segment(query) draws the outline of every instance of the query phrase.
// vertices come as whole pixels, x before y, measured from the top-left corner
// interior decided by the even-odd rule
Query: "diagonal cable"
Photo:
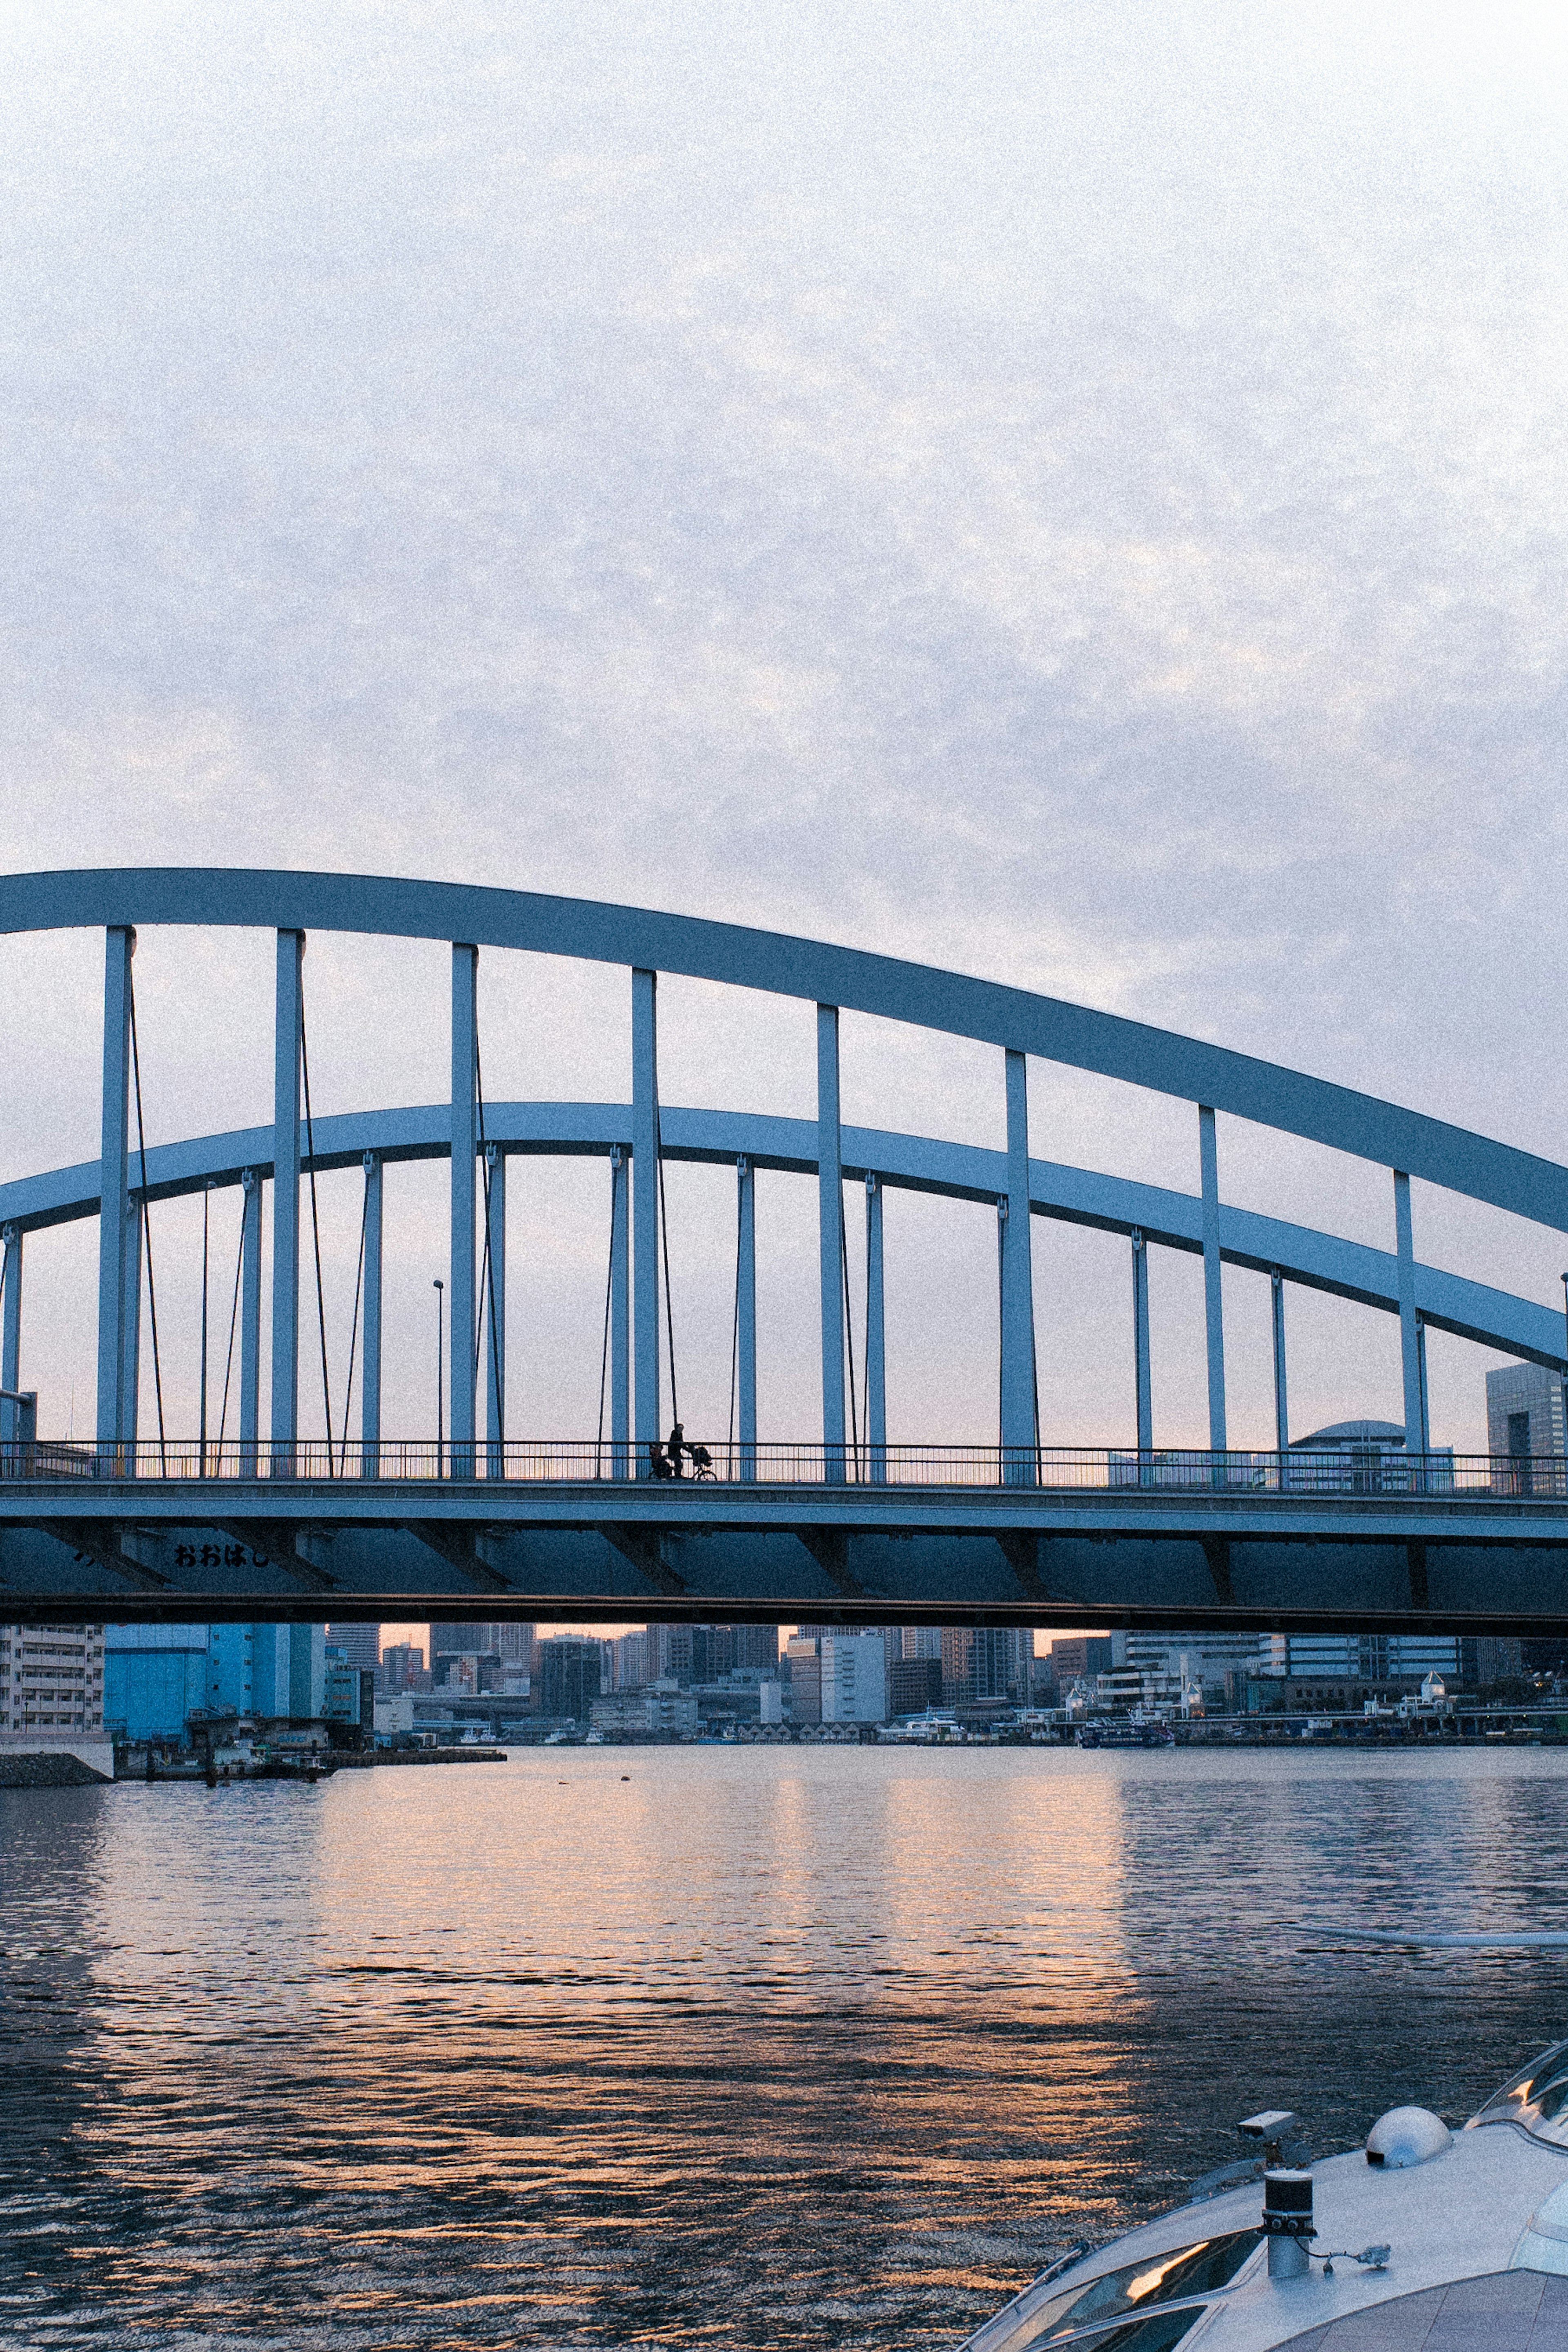
[[[226,1410],[229,1395],[244,1262],[244,1198],[242,1194],[241,1220],[226,1354],[218,1438],[220,1462],[226,1424]]]
[[[679,1423],[676,1377],[668,1233],[668,1211],[662,1153],[661,1149],[658,1160],[658,1188],[660,1220],[663,1249],[666,1306],[666,1323],[670,1381],[671,1424]]]
[[[359,1319],[367,1246],[369,1187],[367,1179],[362,1208],[362,1218],[346,1387],[343,1402],[342,1434],[341,1444],[343,1470],[346,1476],[347,1432],[351,1414],[353,1387],[356,1359]]]

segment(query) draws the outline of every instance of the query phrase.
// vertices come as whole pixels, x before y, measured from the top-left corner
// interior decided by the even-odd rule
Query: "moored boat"
[[[1163,1717],[1134,1711],[1127,1715],[1091,1717],[1078,1727],[1074,1737],[1079,1748],[1152,1748],[1175,1746],[1173,1726]]]
[[[1214,2180],[1184,2205],[1093,2251],[1079,2248],[1051,2265],[970,2337],[964,2352],[1564,2352],[1568,2345],[1568,2040],[1550,2046],[1456,2133],[1430,2110],[1394,2108],[1374,2122],[1363,2147],[1306,2166],[1283,2161],[1295,2116],[1277,2111],[1248,2118],[1241,2126],[1264,2150],[1239,2186]]]

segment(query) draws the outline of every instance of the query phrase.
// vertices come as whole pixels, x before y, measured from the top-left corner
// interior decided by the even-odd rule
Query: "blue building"
[[[188,1716],[196,1711],[278,1718],[318,1719],[323,1715],[326,1692],[325,1629],[322,1625],[232,1624],[228,1625],[108,1626],[105,1631],[105,1722],[123,1727],[122,1736],[132,1740],[183,1738]]]
[[[104,1633],[104,1723],[121,1736],[133,1741],[183,1738],[188,1714],[205,1705],[209,1628],[204,1624],[142,1626],[108,1624]]]
[[[276,1718],[317,1719],[322,1715],[325,1695],[325,1626],[246,1623],[209,1627],[206,1706],[210,1711]]]

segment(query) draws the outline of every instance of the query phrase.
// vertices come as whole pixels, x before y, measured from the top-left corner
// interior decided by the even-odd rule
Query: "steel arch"
[[[0,877],[0,933],[150,924],[339,931],[514,949],[698,978],[873,1014],[1078,1067],[1219,1110],[1402,1171],[1568,1233],[1568,1168],[1427,1116],[1248,1055],[1061,1000],[889,957],[694,917],[468,885],[289,870],[162,867],[97,869]]]
[[[1397,1255],[1304,1226],[1221,1205],[1219,1235],[1225,1261],[1377,1309],[1400,1312]],[[1123,1235],[1136,1230],[1161,1245],[1202,1254],[1202,1203],[1195,1195],[1031,1158],[1031,1209],[1036,1215]],[[1417,1262],[1415,1269],[1416,1306],[1427,1326],[1568,1374],[1561,1314],[1529,1300]],[[843,1171],[851,1181],[873,1172],[888,1187],[989,1205],[1006,1189],[1005,1155],[1001,1150],[846,1125],[842,1132]],[[816,1129],[805,1119],[670,1107],[661,1108],[662,1154],[668,1160],[729,1166],[744,1158],[756,1169],[816,1175]],[[491,1101],[486,1106],[487,1139],[511,1156],[605,1157],[615,1144],[630,1144],[631,1106]],[[448,1159],[451,1149],[447,1105],[322,1116],[315,1121],[315,1168],[324,1171],[356,1168],[368,1151],[387,1164]],[[145,1199],[161,1201],[237,1185],[247,1169],[271,1179],[273,1131],[267,1126],[150,1148]],[[0,1185],[0,1223],[32,1233],[99,1215],[99,1162],[89,1161]]]

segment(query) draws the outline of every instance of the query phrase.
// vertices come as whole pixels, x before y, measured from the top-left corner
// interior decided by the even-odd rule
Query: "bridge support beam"
[[[657,974],[635,968],[632,974],[633,1120],[632,1213],[633,1241],[636,1469],[638,1477],[651,1475],[648,1448],[660,1441],[659,1354],[659,1118],[657,1060]]]
[[[242,1171],[239,1427],[242,1468],[249,1475],[256,1475],[259,1421],[261,1302],[261,1245],[262,1180],[258,1171],[253,1168]]]
[[[485,1145],[486,1223],[485,1294],[480,1302],[481,1323],[485,1333],[487,1475],[498,1478],[504,1475],[506,1366],[506,1274],[507,1157],[497,1144]]]
[[[1001,1436],[1005,1484],[1036,1483],[1036,1372],[1033,1301],[1026,1060],[1025,1054],[1005,1050],[1007,1191],[1002,1236],[1001,1329]]]
[[[368,1478],[380,1475],[379,1455],[382,1433],[383,1346],[384,1179],[382,1160],[376,1152],[365,1152],[362,1162],[364,1180],[364,1241],[363,1372],[361,1392],[362,1475]]]
[[[451,1056],[449,1333],[448,1360],[451,1475],[469,1479],[475,1474],[476,1397],[476,1245],[475,1186],[478,1138],[476,1088],[478,947],[458,942],[452,947]]]
[[[819,1187],[820,1306],[825,1478],[832,1484],[844,1480],[846,1406],[843,1271],[844,1234],[837,1007],[817,1004],[817,1148]]]
[[[1211,1452],[1221,1454],[1227,1449],[1222,1275],[1219,1236],[1219,1207],[1215,1114],[1212,1108],[1199,1106],[1199,1131],[1202,1196],[1202,1230],[1205,1278],[1209,1439]]]
[[[738,1433],[740,1448],[738,1472],[742,1480],[753,1481],[756,1474],[757,1418],[756,1402],[756,1331],[754,1170],[747,1157],[738,1159],[736,1324]]]
[[[611,1234],[609,1279],[609,1347],[610,1416],[613,1476],[625,1479],[630,1473],[630,1360],[627,1167],[626,1151],[617,1144],[611,1148]]]
[[[0,1269],[0,1387],[16,1394],[20,1389],[20,1344],[24,1233],[16,1223],[7,1223],[3,1233],[4,1255]],[[0,1443],[16,1442],[19,1437],[19,1408],[12,1402],[0,1403]]]
[[[302,1005],[302,965],[307,936],[300,930],[280,930],[277,934],[270,1456],[273,1475],[292,1475],[294,1467],[293,1446],[298,1434],[299,1250],[300,1159],[300,1034]]]
[[[1147,1457],[1152,1450],[1152,1377],[1148,1281],[1147,1244],[1142,1231],[1134,1227],[1131,1236],[1131,1253],[1136,1441],[1140,1457]],[[1140,1484],[1149,1484],[1152,1475],[1152,1465],[1141,1458]]]
[[[877,1484],[886,1483],[887,1457],[883,1189],[878,1174],[868,1171],[866,1178],[867,1262],[867,1321],[866,1342],[867,1426],[869,1478]]]
[[[1289,1445],[1289,1418],[1284,1284],[1280,1270],[1271,1269],[1271,1306],[1276,1444],[1281,1465],[1281,1486],[1285,1484],[1286,1456]]]
[[[123,1357],[121,1388],[123,1426],[121,1433],[133,1447],[138,1438],[142,1270],[146,1205],[142,1200],[129,1202],[127,1213],[128,1231],[124,1256],[125,1292],[122,1328]]]
[[[1414,1250],[1409,1175],[1396,1169],[1393,1172],[1405,1444],[1407,1455],[1425,1452],[1422,1348],[1422,1335],[1415,1305]]]
[[[125,1253],[129,1228],[127,1170],[131,1084],[131,987],[135,933],[130,927],[116,926],[106,930],[100,1149],[100,1184],[96,1433],[100,1445],[118,1441],[126,1435],[123,1390],[124,1357]]]

